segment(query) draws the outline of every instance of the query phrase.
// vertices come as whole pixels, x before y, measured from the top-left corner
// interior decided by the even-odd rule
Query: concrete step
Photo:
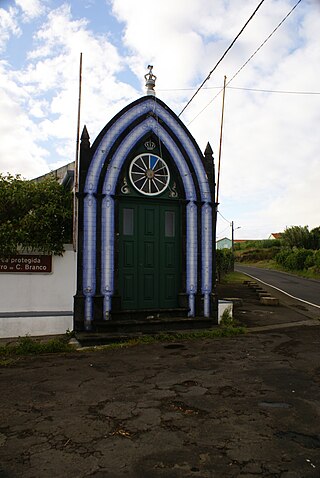
[[[279,304],[279,299],[278,299],[274,297],[262,297],[260,298],[260,302],[262,305],[273,306],[278,306]]]
[[[74,335],[81,345],[96,345],[122,341],[131,338],[140,337],[144,335],[152,335],[160,333],[167,333],[182,332],[188,330],[198,330],[209,329],[216,326],[213,318],[182,318],[179,317],[175,318],[136,320],[119,320],[97,321],[93,322],[91,331],[79,331]]]

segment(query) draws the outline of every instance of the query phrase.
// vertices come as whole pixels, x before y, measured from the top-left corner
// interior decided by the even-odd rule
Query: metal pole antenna
[[[232,254],[234,254],[234,223],[232,220],[231,225],[231,230],[232,240],[231,238],[232,244]]]
[[[77,127],[76,150],[75,160],[74,179],[74,192],[73,211],[74,209],[73,218],[73,248],[75,252],[77,249],[77,230],[78,208],[77,197],[76,195],[78,191],[78,185],[79,153],[80,126],[81,97],[82,81],[82,51],[80,54],[79,79],[79,89],[78,104]]]
[[[216,202],[218,208],[219,191],[220,175],[221,154],[222,150],[222,135],[223,131],[224,111],[225,100],[226,82],[226,76],[224,76],[223,96],[222,101],[221,126],[220,129],[219,154],[218,159],[218,168],[217,183],[217,187]]]
[[[232,242],[232,265],[233,263],[232,271],[234,271],[234,223],[232,220],[231,224],[232,232],[232,240],[231,238]]]

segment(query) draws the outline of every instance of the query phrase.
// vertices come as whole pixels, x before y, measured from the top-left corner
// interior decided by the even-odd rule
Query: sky
[[[178,115],[258,6],[259,0],[163,0],[156,2],[145,0],[0,0],[0,174],[19,174],[27,180],[74,161],[76,152],[78,93],[80,51],[83,55],[81,116],[81,128],[86,124],[92,142],[111,118],[125,106],[145,94],[144,76],[150,63],[156,76],[156,94]],[[242,34],[203,87],[180,116],[203,152],[209,140],[214,153],[217,173],[218,168],[223,82],[227,77],[220,168],[217,238],[231,237],[231,224],[233,220],[235,239],[262,239],[293,225],[307,226],[311,229],[320,225],[320,0],[303,0],[247,64],[248,59],[267,38],[293,7],[297,0],[265,0]]]

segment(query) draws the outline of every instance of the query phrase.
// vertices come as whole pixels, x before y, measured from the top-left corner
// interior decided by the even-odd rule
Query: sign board
[[[23,254],[7,257],[0,257],[0,273],[48,273],[52,272],[52,255],[36,255]]]

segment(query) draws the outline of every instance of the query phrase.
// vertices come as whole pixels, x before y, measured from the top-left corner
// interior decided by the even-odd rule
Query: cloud
[[[267,237],[273,224],[281,228],[289,224],[307,224],[314,227],[320,223],[319,207],[320,195],[316,185],[319,178],[319,157],[320,139],[315,131],[320,122],[319,95],[309,95],[264,93],[227,89],[226,98],[220,184],[220,209],[228,219],[237,221],[242,226],[237,237],[248,238],[255,236]],[[320,72],[320,49],[317,39],[318,23],[311,8],[297,13],[298,19],[289,21],[270,41],[268,48],[261,50],[255,58],[230,85],[275,90],[320,92],[317,82]],[[217,159],[220,129],[221,94],[189,127],[202,146],[210,139]],[[206,91],[200,94],[183,116],[187,123],[208,101],[210,93]],[[224,66],[231,72],[237,71],[236,60],[232,55]],[[243,57],[248,56],[248,51],[237,64],[241,66]]]
[[[68,163],[74,159],[75,152],[76,125],[78,101],[79,67],[80,52],[83,52],[83,78],[82,115],[89,124],[93,135],[97,135],[104,125],[117,111],[115,104],[126,104],[136,98],[136,92],[132,87],[117,80],[117,75],[124,67],[123,61],[116,49],[109,40],[107,35],[95,35],[88,28],[88,22],[84,19],[76,20],[72,18],[70,6],[64,4],[50,12],[34,35],[32,48],[27,52],[27,60],[25,68],[16,71],[3,63],[3,80],[5,91],[0,101],[8,110],[3,109],[2,121],[8,125],[7,133],[0,146],[1,160],[1,169],[6,168],[11,171],[37,176],[63,162]],[[26,136],[26,128],[29,132],[29,150],[27,163],[24,147],[16,148],[12,159],[12,138]]]
[[[8,11],[0,7],[0,52],[4,51],[7,43],[11,35],[19,36],[21,34],[21,30],[19,27],[17,20],[17,11],[14,7],[9,7]]]
[[[23,176],[28,178],[38,176],[38,172],[42,173],[48,171],[48,167],[46,161],[47,151],[39,146],[34,139],[38,135],[35,126],[26,113],[22,105],[26,97],[25,93],[17,87],[11,77],[11,73],[6,69],[6,65],[2,63],[0,66],[0,74],[2,86],[0,90],[0,109],[1,113],[0,118],[1,144],[0,143],[1,172],[5,174],[9,171],[12,175],[22,173]]]
[[[46,0],[15,0],[15,4],[22,10],[23,14],[23,21],[28,22],[39,16],[41,16],[44,12],[46,8],[44,4]]]
[[[74,160],[78,98],[79,58],[83,51],[83,68],[81,125],[86,122],[92,142],[104,126],[120,109],[143,94],[146,66],[151,63],[157,78],[157,96],[166,102],[170,108],[179,113],[237,34],[256,6],[256,1],[235,0],[231,2],[206,0],[165,0],[151,4],[146,0],[113,0],[103,3],[87,1],[84,6],[85,12],[97,12],[101,23],[106,22],[105,33],[95,33],[92,17],[85,18],[77,12],[78,2],[53,2],[55,7],[49,10],[50,2],[16,0],[16,7],[0,10],[0,48],[6,49],[9,39],[20,35],[20,45],[26,38],[26,25],[33,30],[32,42],[26,45],[21,69],[8,61],[0,63],[0,125],[3,132],[0,144],[0,168],[37,176],[58,165]],[[238,237],[265,237],[288,224],[307,224],[312,228],[320,223],[317,207],[320,201],[318,188],[320,139],[317,130],[320,121],[319,96],[261,92],[249,90],[319,91],[318,80],[320,75],[319,6],[317,2],[302,2],[268,42],[235,78],[227,89],[222,149],[219,207],[223,215],[242,227],[237,232]],[[288,0],[271,0],[264,4],[218,68],[181,117],[203,150],[209,140],[213,148],[217,165],[221,114],[221,94],[212,101],[222,85],[224,74],[229,81],[290,10],[292,2]],[[122,31],[122,38],[112,37],[109,32],[110,9]]]
[[[58,155],[65,154],[68,163],[73,156],[77,110],[78,102],[78,89],[80,52],[83,52],[82,97],[82,116],[90,125],[89,129],[96,135],[116,111],[114,107],[115,102],[126,104],[136,96],[136,92],[128,85],[117,81],[116,75],[123,69],[123,61],[119,54],[106,35],[94,35],[87,27],[87,20],[72,20],[70,6],[64,5],[49,13],[48,19],[34,37],[38,46],[29,53],[30,62],[27,70],[23,72],[22,79],[25,84],[33,89],[33,93],[51,91],[50,111],[51,117],[43,119],[38,125],[43,138],[65,140],[65,146],[58,147]]]

